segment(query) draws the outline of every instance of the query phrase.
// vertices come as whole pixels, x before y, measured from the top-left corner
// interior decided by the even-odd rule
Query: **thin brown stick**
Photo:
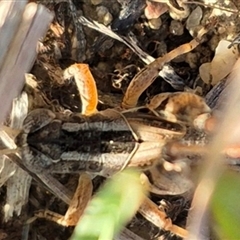
[[[156,204],[153,203],[150,199],[146,197],[144,201],[140,207],[138,211],[148,220],[156,226],[164,230],[169,231],[174,234],[180,237],[185,238],[189,235],[188,234],[187,230],[173,224],[172,223],[171,219],[168,217],[166,213],[160,210],[159,209]]]
[[[124,97],[122,104],[122,107],[127,109],[135,107],[141,94],[152,84],[158,75],[160,70],[163,68],[164,64],[168,63],[169,62],[175,58],[192,50],[198,46],[203,35],[209,31],[205,28],[202,28],[199,32],[197,37],[189,42],[189,43],[184,44],[171,51],[162,57],[157,58],[157,59],[144,68],[134,77],[129,85]]]

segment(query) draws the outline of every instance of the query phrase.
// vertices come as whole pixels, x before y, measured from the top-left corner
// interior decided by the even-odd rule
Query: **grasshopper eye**
[[[55,120],[51,123],[50,127],[51,129],[50,130],[54,132],[59,132],[61,129],[61,121],[57,120]]]

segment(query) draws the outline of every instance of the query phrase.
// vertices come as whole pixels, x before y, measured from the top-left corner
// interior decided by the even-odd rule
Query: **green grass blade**
[[[240,239],[240,230],[239,226],[240,220],[240,178],[239,174],[231,172],[225,172],[219,181],[215,190],[212,201],[212,210],[214,219],[216,224],[215,229],[217,233],[221,239]]]
[[[111,179],[108,180],[104,186],[93,198],[89,204],[83,216],[76,227],[73,235],[71,239],[74,240],[111,240],[127,223],[134,215],[138,209],[144,198],[145,194],[144,188],[140,181],[140,176],[139,172],[128,169],[117,174]]]

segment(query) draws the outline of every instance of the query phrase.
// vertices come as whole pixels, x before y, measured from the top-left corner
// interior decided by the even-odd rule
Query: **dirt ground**
[[[160,15],[157,11],[161,12],[167,6],[156,3],[152,6],[144,0],[134,0],[135,5],[129,7],[131,1],[114,0],[90,1],[73,1],[76,7],[77,12],[71,12],[68,1],[38,1],[55,13],[55,17],[45,38],[40,40],[39,53],[31,72],[36,77],[40,91],[57,111],[62,111],[66,109],[76,112],[81,112],[81,103],[75,82],[71,80],[63,81],[60,72],[75,62],[83,62],[88,64],[95,79],[99,95],[99,110],[119,106],[129,83],[136,73],[145,65],[137,55],[124,44],[76,22],[75,14],[112,26],[116,34],[126,37],[130,30],[137,39],[139,47],[152,56],[156,58],[168,52],[182,44],[188,42],[192,39],[191,32],[196,31],[195,27],[204,26],[208,17],[212,12],[214,8],[205,4],[195,3],[188,4],[189,12],[188,16],[182,18],[178,17],[178,13],[173,14],[168,10]],[[177,57],[170,64],[174,72],[173,78],[167,81],[160,77],[140,96],[140,104],[147,102],[149,98],[158,93],[180,91],[174,87],[175,77],[183,82],[184,88],[198,89],[198,93],[204,96],[212,87],[211,83],[204,82],[199,76],[199,68],[203,63],[211,62],[218,42],[222,39],[233,39],[239,31],[239,6],[234,2],[229,6],[222,5],[222,1],[218,1],[218,5],[237,12],[215,16],[217,20],[210,29],[199,46],[190,53]],[[29,203],[23,208],[21,216],[15,216],[5,224],[1,218],[0,233],[0,240],[17,240],[21,239],[38,240],[58,240],[69,239],[73,231],[72,227],[66,228],[42,219],[35,220],[30,226],[24,224],[27,219],[31,218],[36,210],[47,209],[63,214],[66,210],[67,206],[33,181],[30,191]],[[174,235],[159,230],[138,214],[127,227],[144,239],[178,239]],[[170,196],[164,198],[168,200],[176,207],[169,214],[177,225],[185,227],[187,211],[189,207],[189,201],[185,201],[181,196]],[[203,12],[197,16],[192,25],[188,22],[191,14],[198,7]],[[6,186],[0,189],[0,208],[4,206],[5,202]],[[65,184],[71,184],[73,176],[57,176],[60,181]],[[103,179],[98,178],[95,184],[95,192]],[[124,16],[123,9],[128,9],[130,17],[126,18],[128,11]],[[157,203],[162,197],[151,196]],[[33,103],[33,108],[38,104]]]

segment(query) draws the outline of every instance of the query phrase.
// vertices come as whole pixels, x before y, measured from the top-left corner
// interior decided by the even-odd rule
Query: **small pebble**
[[[167,5],[165,3],[161,3],[153,2],[146,1],[147,6],[145,7],[144,12],[145,15],[148,20],[153,19],[159,18],[162,14],[166,12],[168,9]]]
[[[211,80],[210,72],[211,68],[211,63],[209,62],[205,63],[203,63],[199,68],[199,73],[202,80],[207,84],[209,84]]]
[[[169,29],[171,33],[175,35],[180,36],[184,33],[184,29],[183,25],[180,21],[172,20],[170,25],[170,29]]]
[[[103,24],[107,26],[108,25],[112,22],[113,18],[111,13],[107,12],[109,13],[105,13],[107,14],[105,15],[103,20]]]
[[[199,57],[199,55],[201,54],[197,53],[190,52],[186,54],[185,62],[189,64],[189,65],[192,69],[197,68],[197,65]]]
[[[194,33],[196,29],[196,28],[200,26],[200,22],[202,18],[203,14],[203,12],[201,8],[201,6],[200,8],[199,6],[195,8],[191,13],[188,18],[186,22],[186,27],[189,31],[191,35],[194,35]]]
[[[183,8],[183,10],[179,10],[170,5],[169,6],[169,15],[170,15],[172,19],[181,21],[189,16],[190,13],[189,6],[185,4],[180,2],[179,0],[178,2],[179,6]]]
[[[104,25],[108,25],[112,22],[113,18],[111,14],[106,7],[102,6],[98,6],[96,9],[97,14],[98,18],[98,21],[104,24]]]
[[[97,5],[101,4],[103,0],[91,0],[91,2],[93,5]]]
[[[225,27],[221,26],[220,27],[219,26],[217,30],[220,35],[226,32],[227,30]]]
[[[157,43],[157,47],[156,52],[157,52],[157,56],[162,56],[166,54],[167,52],[167,46],[165,42],[163,41]]]
[[[103,20],[103,18],[106,14],[107,12],[108,14],[108,9],[104,6],[98,6],[96,9],[97,14],[98,18],[102,18]]]
[[[207,43],[211,50],[211,51],[215,51],[216,47],[217,47],[220,40],[220,39],[219,35],[213,35],[213,37],[207,42],[209,43]]]
[[[200,8],[199,6],[195,8],[191,13],[188,18],[186,22],[186,28],[189,29],[191,28],[199,25],[202,18],[202,14],[203,14],[201,7]]]
[[[149,26],[150,28],[155,30],[160,29],[160,28],[162,24],[162,22],[160,18],[156,18],[154,19],[150,19],[149,22]]]

